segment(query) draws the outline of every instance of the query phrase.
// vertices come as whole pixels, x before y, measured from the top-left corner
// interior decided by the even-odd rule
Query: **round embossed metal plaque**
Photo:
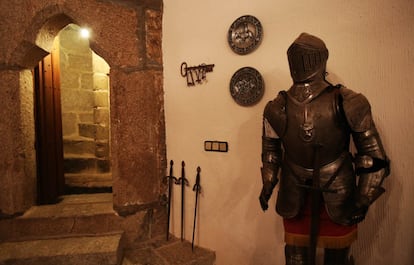
[[[232,50],[236,53],[242,55],[248,54],[258,47],[261,41],[263,32],[261,24],[259,20],[253,16],[247,15],[240,17],[233,22],[228,31],[228,42]]]
[[[255,69],[251,67],[244,67],[235,72],[232,77],[230,83],[230,91],[231,95],[236,102],[240,105],[245,106],[250,106],[256,104],[262,97],[264,93],[264,82],[262,77],[260,73]]]

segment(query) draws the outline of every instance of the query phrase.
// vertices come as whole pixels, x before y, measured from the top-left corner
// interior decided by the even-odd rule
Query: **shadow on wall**
[[[234,216],[233,220],[229,220],[226,222],[236,222],[228,227],[233,233],[232,237],[249,242],[247,245],[233,246],[234,242],[230,242],[232,248],[245,252],[249,258],[247,261],[244,256],[241,263],[248,265],[264,265],[284,263],[284,255],[283,230],[282,219],[275,213],[275,200],[278,188],[276,187],[272,196],[269,202],[269,209],[265,212],[262,211],[258,199],[262,186],[260,170],[261,162],[261,134],[262,114],[264,107],[254,106],[248,113],[249,117],[239,126],[237,139],[233,144],[232,152],[237,152],[237,156],[240,161],[238,168],[234,168],[233,173],[235,176],[231,186],[234,192],[230,192],[226,198],[223,198],[223,203],[227,209],[241,209],[235,213],[241,216]],[[239,261],[237,257],[233,261]]]

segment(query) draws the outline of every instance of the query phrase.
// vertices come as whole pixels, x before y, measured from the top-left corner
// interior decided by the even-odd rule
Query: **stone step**
[[[63,139],[64,153],[67,154],[76,154],[80,155],[85,154],[95,154],[96,146],[95,142],[93,139],[87,138],[70,138],[64,137]]]
[[[67,137],[63,139],[64,149],[64,157],[70,156],[74,156],[91,155],[102,158],[105,157],[109,157],[109,140],[105,140],[97,141],[96,140],[84,137]]]
[[[84,265],[119,265],[122,261],[122,250],[121,241],[122,233],[115,233],[113,234],[76,237],[53,238],[14,242],[6,242],[0,243],[0,265],[18,264],[19,265]]]
[[[86,137],[98,140],[105,140],[109,138],[109,128],[107,125],[90,123],[80,123],[78,126],[79,134],[80,136],[85,137]]]
[[[103,193],[112,193],[112,173],[66,173],[65,176],[65,183],[64,194],[82,194]]]
[[[102,173],[106,173],[110,172],[110,160],[107,158],[100,158],[89,156],[84,156],[82,157],[78,156],[72,157],[74,156],[68,156],[64,158],[64,172],[66,173],[97,172]]]
[[[172,236],[171,236],[169,241],[165,241],[165,237],[159,238],[146,242],[140,246],[133,249],[126,249],[124,253],[124,257],[122,265],[145,265],[149,264],[154,265],[214,265],[216,260],[215,253],[214,251],[196,246],[192,249],[191,243],[187,241],[182,241]]]
[[[77,195],[62,196],[62,201],[57,204],[50,205],[34,206],[27,211],[21,216],[13,219],[4,219],[0,220],[0,241],[23,240],[27,240],[50,236],[82,234],[93,234],[104,233],[116,230],[120,230],[117,224],[119,218],[113,209],[112,193],[101,193],[99,194]]]
[[[69,173],[65,174],[65,185],[67,185],[73,187],[88,187],[92,188],[97,187],[111,187],[112,185],[112,174],[110,173]]]

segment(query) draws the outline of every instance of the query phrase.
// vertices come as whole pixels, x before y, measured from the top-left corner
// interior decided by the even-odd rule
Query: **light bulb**
[[[80,33],[81,37],[86,39],[90,37],[90,32],[89,30],[85,28],[81,28],[80,31]]]

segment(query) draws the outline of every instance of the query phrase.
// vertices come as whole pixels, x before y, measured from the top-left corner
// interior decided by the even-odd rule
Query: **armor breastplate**
[[[320,166],[325,165],[335,160],[345,151],[349,149],[350,132],[347,125],[344,115],[339,111],[338,96],[338,90],[333,87],[328,87],[318,94],[302,101],[298,100],[288,92],[286,103],[286,112],[287,120],[285,133],[281,136],[286,154],[286,159],[302,167],[312,169],[314,166],[314,149],[316,143],[322,146],[319,150],[319,156]]]

